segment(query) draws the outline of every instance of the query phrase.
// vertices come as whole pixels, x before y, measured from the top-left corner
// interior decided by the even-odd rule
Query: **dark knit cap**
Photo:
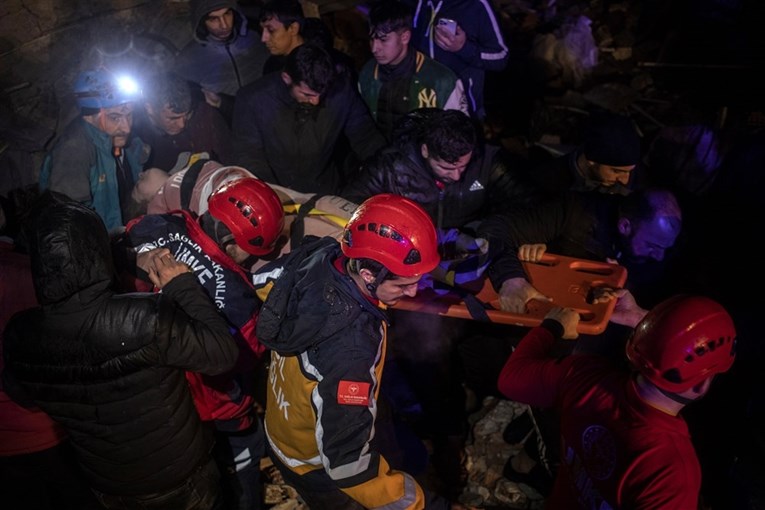
[[[641,142],[638,134],[630,118],[625,116],[611,113],[595,113],[591,115],[583,146],[583,153],[587,159],[596,163],[612,166],[628,166],[638,164],[641,156]]]

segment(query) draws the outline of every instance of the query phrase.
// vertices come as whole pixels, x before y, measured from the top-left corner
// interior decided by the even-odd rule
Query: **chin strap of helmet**
[[[383,266],[377,275],[374,280],[370,283],[366,283],[366,287],[369,292],[373,298],[378,299],[376,292],[379,284],[378,282],[382,282],[389,273],[388,269]]]
[[[687,405],[695,401],[697,399],[687,398],[671,392],[669,392],[657,387],[661,393],[665,396],[678,403],[685,405]]]

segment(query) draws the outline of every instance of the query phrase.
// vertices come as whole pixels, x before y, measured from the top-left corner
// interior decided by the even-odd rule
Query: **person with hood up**
[[[186,370],[215,375],[232,369],[240,353],[226,323],[187,265],[176,261],[165,248],[152,252],[148,270],[151,280],[162,292],[117,295],[113,289],[114,270],[109,237],[102,221],[93,210],[59,193],[45,192],[28,217],[23,233],[30,253],[34,286],[40,306],[14,314],[4,333],[4,389],[18,402],[36,405],[66,429],[85,476],[100,503],[106,508],[125,508],[205,510],[218,507],[219,472],[210,454],[214,437],[198,418],[185,376]]]
[[[225,117],[230,120],[234,97],[239,89],[261,77],[263,68],[269,54],[258,33],[249,30],[247,18],[238,7],[236,0],[192,0],[190,3],[193,38],[180,52],[175,63],[175,72],[186,79],[200,86],[207,102],[212,106],[220,108]]]

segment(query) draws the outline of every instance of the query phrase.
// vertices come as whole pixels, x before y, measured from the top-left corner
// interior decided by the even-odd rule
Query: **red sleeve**
[[[508,359],[501,372],[498,381],[498,390],[509,399],[541,407],[551,407],[555,405],[559,392],[559,386],[569,371],[573,360],[571,356],[561,359],[554,358],[549,354],[555,341],[553,333],[545,327],[535,327],[529,331]]]

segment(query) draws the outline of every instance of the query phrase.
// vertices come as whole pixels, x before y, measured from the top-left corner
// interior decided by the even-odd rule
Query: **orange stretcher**
[[[471,293],[484,308],[489,321],[496,323],[530,327],[540,324],[545,314],[554,306],[570,307],[578,311],[581,318],[577,331],[582,334],[598,334],[604,331],[615,306],[615,300],[599,304],[589,304],[591,289],[599,287],[621,288],[626,281],[627,271],[624,266],[546,253],[538,263],[524,262],[524,267],[530,282],[543,294],[552,298],[552,302],[533,300],[527,304],[527,313],[519,314],[501,311],[498,296],[488,279],[484,278],[471,283],[470,288],[463,286],[440,294],[431,288],[421,290],[415,298],[403,298],[392,308],[466,319],[475,319],[460,293]]]

